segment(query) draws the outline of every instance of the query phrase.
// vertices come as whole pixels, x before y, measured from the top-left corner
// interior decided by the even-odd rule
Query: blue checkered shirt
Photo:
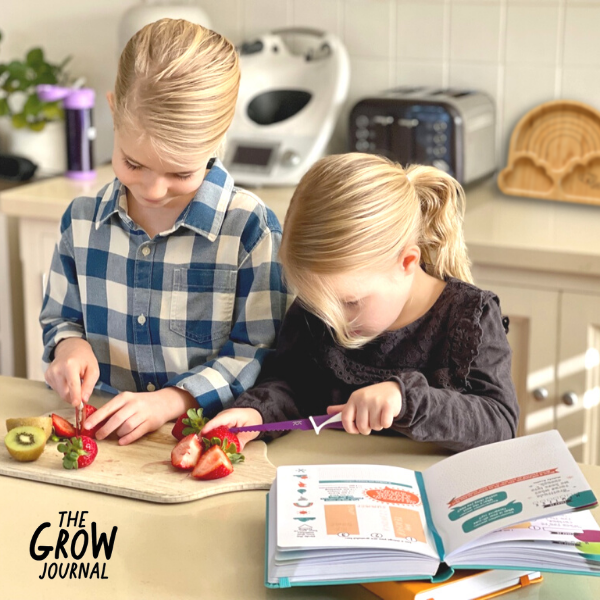
[[[44,344],[44,363],[49,364],[59,341],[71,337],[85,338],[91,345],[99,363],[101,387],[122,391],[151,391],[174,385],[191,393],[210,416],[217,412],[254,384],[264,359],[272,346],[290,300],[281,278],[281,267],[276,258],[281,239],[281,227],[274,214],[253,194],[235,187],[232,178],[216,158],[195,196],[170,229],[151,238],[128,217],[126,189],[117,179],[103,188],[96,197],[77,197],[62,216],[60,241],[55,249],[40,317]]]

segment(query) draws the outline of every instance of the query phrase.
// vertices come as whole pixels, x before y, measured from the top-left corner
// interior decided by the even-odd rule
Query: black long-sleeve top
[[[507,340],[508,319],[502,317],[497,295],[453,278],[448,278],[447,284],[431,309],[417,320],[398,330],[386,332],[360,349],[346,349],[338,345],[326,325],[296,302],[289,309],[281,329],[275,354],[266,360],[255,386],[238,397],[232,406],[256,408],[266,423],[325,414],[327,406],[346,403],[354,390],[385,381],[397,381],[401,387],[402,407],[392,426],[393,431],[415,440],[430,441],[458,451],[514,437],[517,429],[519,408],[511,375],[511,350]]]

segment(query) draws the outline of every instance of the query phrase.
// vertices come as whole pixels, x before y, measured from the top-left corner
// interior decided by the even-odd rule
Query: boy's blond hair
[[[148,137],[158,154],[178,164],[192,163],[208,150],[216,151],[233,119],[239,86],[240,74],[238,56],[232,43],[216,32],[184,20],[161,19],[144,27],[129,40],[120,57],[115,87],[114,119],[116,129],[132,127]]]
[[[360,153],[350,153],[326,157],[315,163],[302,179],[294,193],[285,220],[280,255],[287,283],[309,310],[321,318],[333,331],[339,343],[346,347],[359,347],[371,339],[350,335],[351,324],[345,321],[343,307],[327,284],[329,276],[383,268],[395,261],[409,244],[417,243],[421,251],[421,259],[428,273],[440,279],[450,276],[472,283],[469,261],[463,235],[464,193],[459,183],[445,172],[429,166],[413,165],[404,170],[400,165],[380,156]]]

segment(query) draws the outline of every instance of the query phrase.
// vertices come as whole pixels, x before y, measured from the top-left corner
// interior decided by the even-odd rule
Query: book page
[[[423,476],[433,522],[443,542],[446,555],[475,539],[497,529],[520,522],[533,520],[592,506],[596,501],[591,489],[558,432],[554,430],[538,434],[526,436],[469,450],[443,460],[423,472]]]
[[[438,558],[433,541],[427,527],[421,494],[413,471],[401,468],[376,465],[317,465],[313,466],[286,466],[277,468],[277,545],[279,549],[301,549],[336,548],[351,549],[362,548],[403,550]]]
[[[600,549],[590,550],[591,544],[600,539],[600,527],[591,512],[586,510],[572,513],[557,515],[550,517],[520,523],[495,531],[475,540],[460,548],[457,553],[500,542],[528,541],[537,542],[553,542],[563,545],[571,545],[576,550],[596,555]]]

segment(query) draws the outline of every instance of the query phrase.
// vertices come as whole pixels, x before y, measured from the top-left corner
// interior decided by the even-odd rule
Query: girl
[[[114,94],[107,94],[115,125],[113,162],[116,179],[93,197],[76,198],[62,217],[60,241],[55,251],[40,319],[44,330],[46,381],[68,402],[76,407],[88,400],[96,382],[121,392],[86,421],[87,429],[106,420],[95,436],[100,439],[115,431],[125,445],[199,404],[209,414],[215,414],[253,384],[285,313],[287,298],[276,257],[282,233],[274,214],[255,196],[234,187],[233,180],[215,155],[232,120],[241,76],[235,47],[219,34],[186,21],[163,19],[145,27],[130,39],[120,58]]]
[[[265,365],[257,385],[237,399],[232,408],[221,413],[205,427],[206,431],[218,425],[241,426],[340,412],[346,432],[366,434],[387,428],[416,440],[433,441],[457,451],[515,436],[519,411],[511,374],[511,354],[497,296],[473,286],[462,230],[465,194],[456,180],[440,170],[424,166],[410,166],[406,170],[382,157],[356,153],[323,158],[308,171],[294,194],[286,217],[280,254],[286,280],[298,297],[286,316],[275,354]],[[243,443],[256,437],[256,433],[241,434]]]

